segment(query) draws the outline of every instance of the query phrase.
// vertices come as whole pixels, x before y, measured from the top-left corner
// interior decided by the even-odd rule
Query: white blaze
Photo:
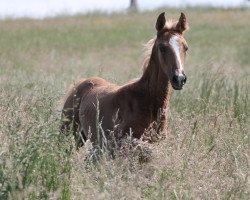
[[[180,69],[180,74],[182,74],[183,67],[182,64],[180,56],[180,47],[178,41],[178,37],[176,36],[172,37],[171,37],[169,41],[169,43],[172,47],[176,56],[177,60],[179,63],[180,68],[179,71]]]

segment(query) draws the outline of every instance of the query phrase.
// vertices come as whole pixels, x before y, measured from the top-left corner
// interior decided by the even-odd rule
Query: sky
[[[97,10],[107,12],[120,11],[124,11],[129,5],[130,0],[0,0],[0,18],[12,17],[16,18],[25,16],[35,18],[43,18],[49,16],[54,16],[60,14],[71,14],[91,12]],[[229,7],[250,6],[250,1],[244,0],[137,0],[139,9],[142,10],[151,10],[163,6],[180,7],[193,6],[208,5],[218,7],[222,7],[226,8]]]

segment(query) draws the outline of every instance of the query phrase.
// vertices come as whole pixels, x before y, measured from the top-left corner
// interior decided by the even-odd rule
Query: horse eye
[[[188,51],[188,47],[186,45],[184,48],[186,52]]]
[[[166,53],[167,51],[167,47],[163,45],[160,45],[159,48],[162,53]]]

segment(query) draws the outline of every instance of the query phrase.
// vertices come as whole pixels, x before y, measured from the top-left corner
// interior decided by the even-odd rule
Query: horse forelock
[[[175,28],[177,23],[178,22],[174,22],[171,20],[167,20],[169,21],[166,21],[164,28],[165,29],[170,30]]]

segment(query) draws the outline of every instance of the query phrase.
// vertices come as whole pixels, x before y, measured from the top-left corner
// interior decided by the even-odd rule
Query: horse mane
[[[149,63],[150,57],[151,59],[152,50],[156,40],[156,36],[153,37],[153,38],[149,40],[145,45],[144,43],[144,55],[145,57],[143,62],[143,66],[142,69],[144,73]]]
[[[146,44],[142,45],[144,46],[144,55],[145,57],[143,62],[143,66],[142,69],[144,73],[149,63],[150,57],[151,59],[152,50],[156,40],[157,36],[154,36],[153,38],[149,40]],[[177,22],[174,22],[171,20],[167,21],[166,22],[164,28],[164,29],[169,30],[174,29],[176,26]]]

